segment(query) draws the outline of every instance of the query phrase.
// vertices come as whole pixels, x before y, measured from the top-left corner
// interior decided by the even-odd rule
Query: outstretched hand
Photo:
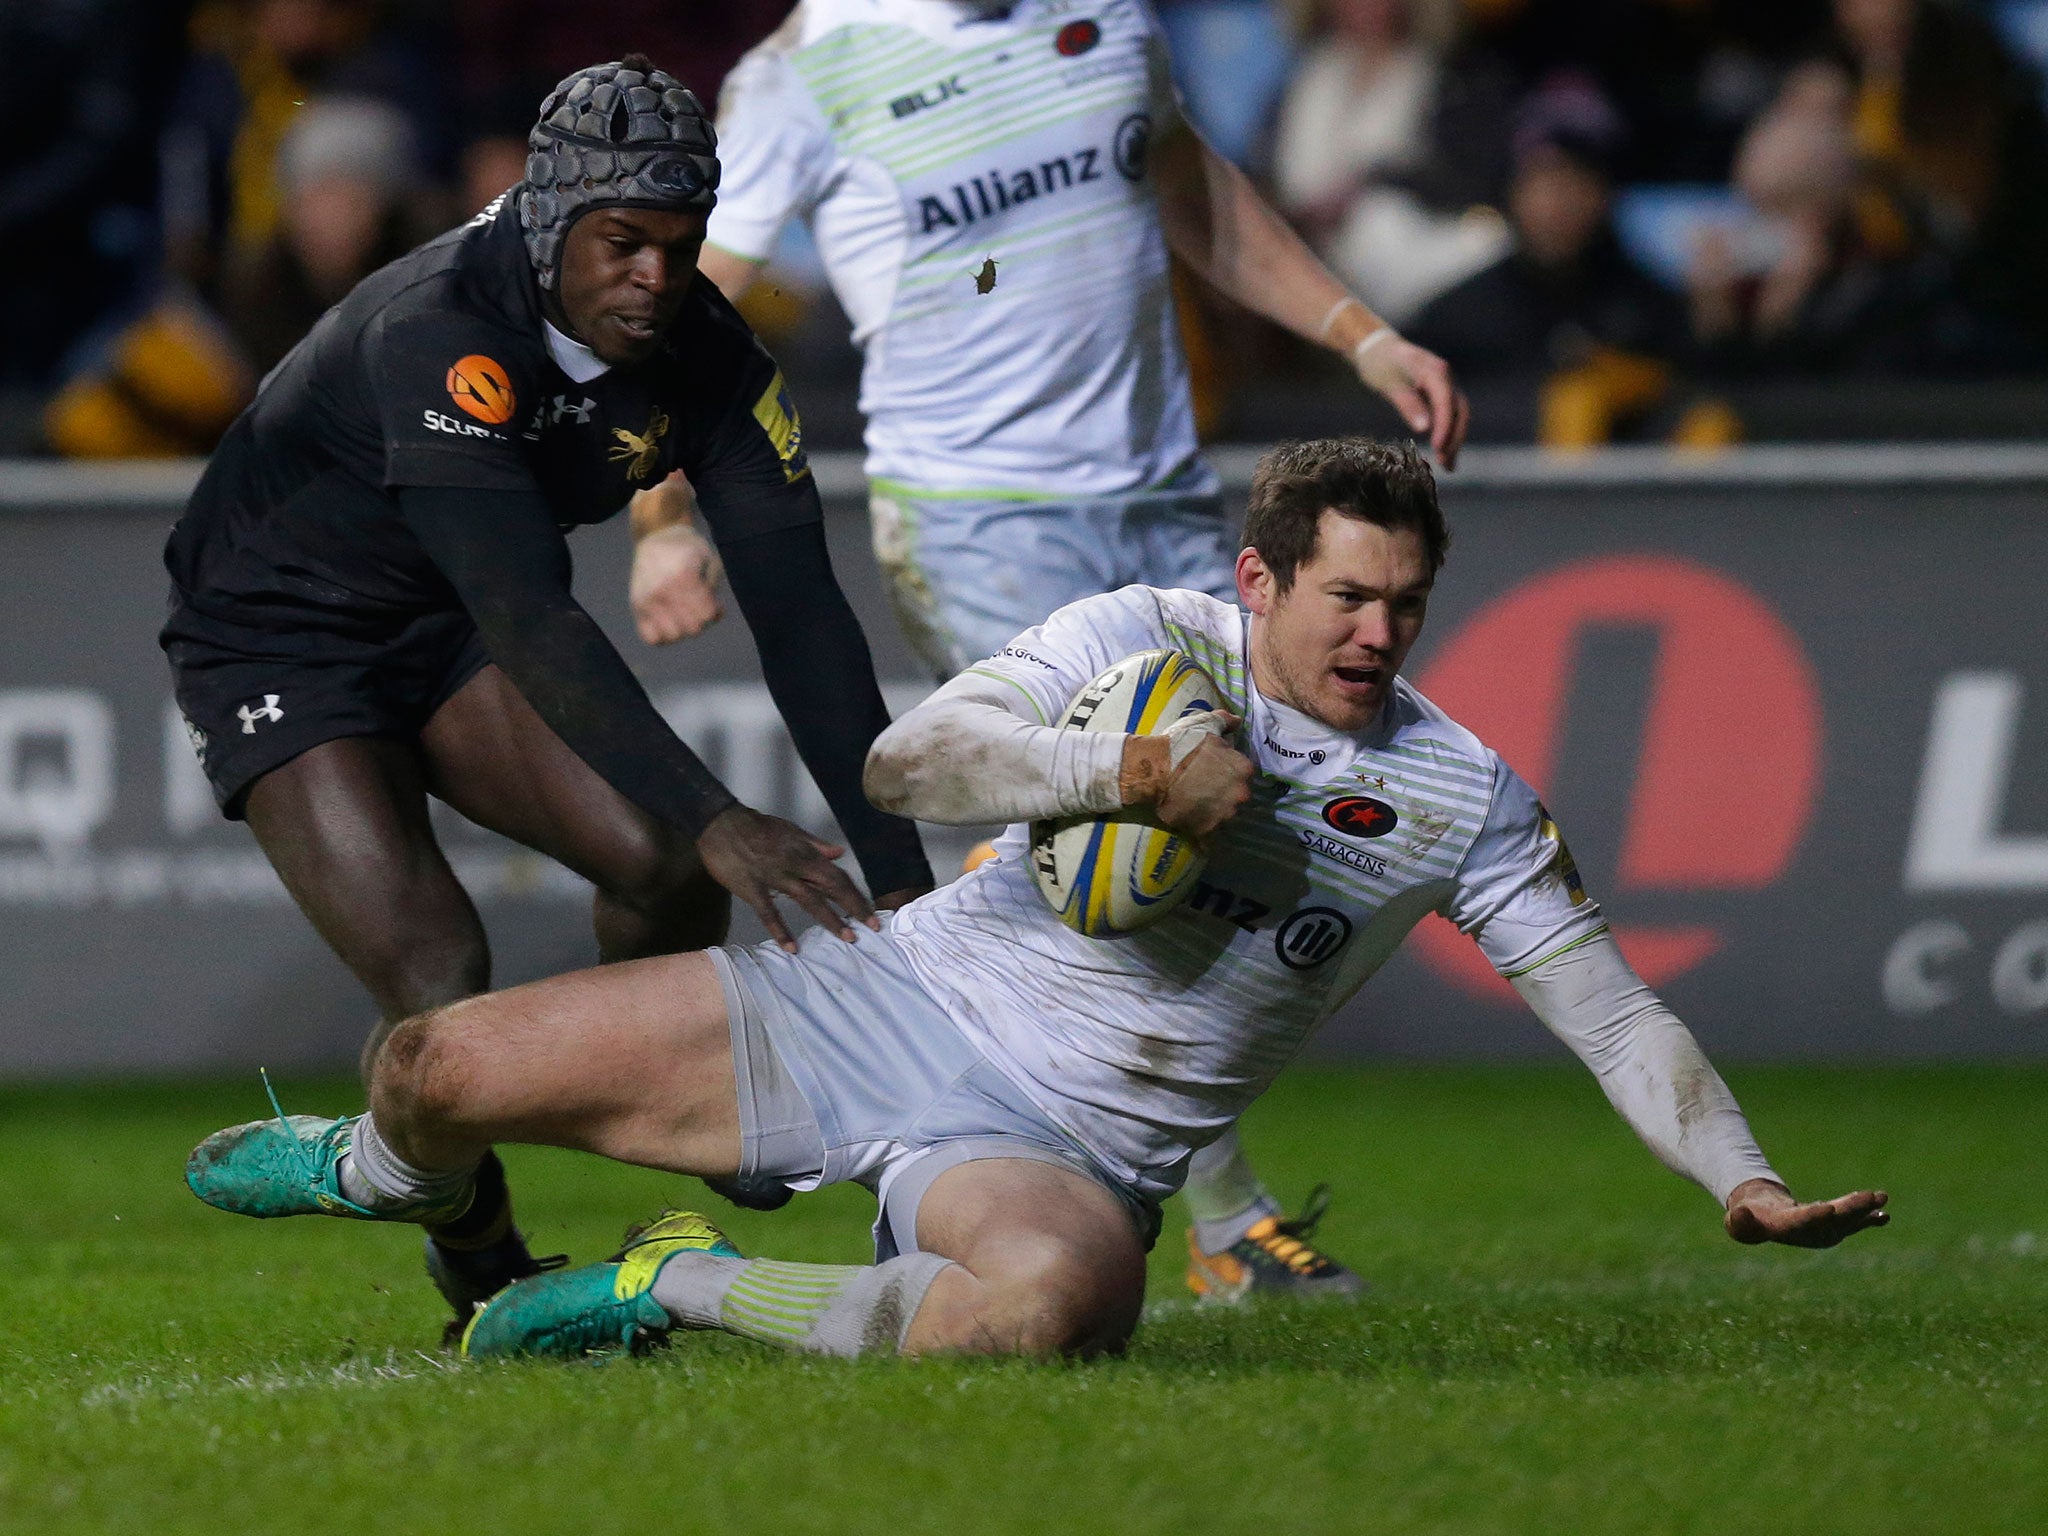
[[[1882,1191],[1860,1191],[1833,1200],[1801,1203],[1783,1186],[1771,1180],[1753,1179],[1740,1185],[1730,1193],[1724,1225],[1731,1239],[1748,1244],[1775,1242],[1810,1248],[1830,1248],[1856,1232],[1888,1224],[1887,1195]]]
[[[755,911],[774,940],[785,950],[794,953],[798,946],[774,901],[778,894],[791,900],[843,940],[852,942],[854,920],[878,929],[873,907],[852,880],[831,861],[844,853],[843,847],[823,842],[791,823],[736,804],[715,817],[697,841],[697,850],[708,874]]]
[[[1362,382],[1385,397],[1417,436],[1426,434],[1436,461],[1446,470],[1453,470],[1469,427],[1470,409],[1465,396],[1456,386],[1446,360],[1392,332],[1354,355],[1354,365]]]

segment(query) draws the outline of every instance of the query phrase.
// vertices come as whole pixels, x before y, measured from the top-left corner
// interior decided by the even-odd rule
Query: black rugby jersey
[[[629,800],[695,835],[733,799],[660,719],[630,671],[570,593],[566,530],[606,518],[678,467],[688,474],[792,737],[878,894],[931,883],[913,825],[870,807],[859,783],[866,749],[888,720],[863,634],[832,573],[796,414],[775,363],[712,283],[698,278],[654,357],[576,383],[549,352],[539,290],[519,231],[514,191],[480,216],[366,278],[270,373],[211,461],[165,551],[178,609],[266,634],[264,649],[319,660],[325,634],[377,642],[426,613],[466,609],[502,668],[569,745]]]
[[[662,350],[646,363],[612,369],[579,385],[549,355],[540,297],[510,195],[474,220],[377,271],[335,306],[271,374],[198,487],[167,548],[167,566],[187,603],[242,624],[265,608],[309,602],[321,611],[315,625],[388,623],[393,616],[454,605],[454,594],[400,516],[393,492],[404,485],[541,491],[561,529],[604,520],[677,467],[688,474],[713,537],[722,543],[820,518],[793,411],[775,363],[711,282],[695,281]]]

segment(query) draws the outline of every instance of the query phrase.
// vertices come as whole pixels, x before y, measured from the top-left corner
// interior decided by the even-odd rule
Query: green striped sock
[[[928,1288],[951,1261],[924,1253],[901,1256],[878,1266],[821,1265],[760,1259],[740,1260],[685,1252],[666,1262],[655,1282],[652,1295],[684,1326],[713,1327],[783,1349],[845,1357],[898,1352]]]

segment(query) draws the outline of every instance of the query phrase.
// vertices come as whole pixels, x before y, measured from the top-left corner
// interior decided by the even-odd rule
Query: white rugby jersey
[[[1270,1083],[1324,1018],[1352,995],[1428,912],[1443,912],[1471,935],[1503,975],[1524,973],[1606,927],[1535,792],[1495,754],[1401,679],[1374,728],[1343,734],[1256,693],[1247,676],[1248,619],[1236,608],[1200,593],[1132,587],[1069,605],[971,673],[1003,680],[1041,724],[1053,724],[1088,680],[1136,651],[1170,645],[1201,661],[1246,726],[1239,743],[1260,768],[1251,800],[1215,837],[1195,896],[1153,928],[1116,941],[1089,940],[1059,923],[1036,888],[1027,857],[1028,828],[1008,828],[994,861],[902,910],[892,928],[923,982],[981,1047],[1051,1116],[1124,1177],[1159,1195],[1177,1187],[1187,1152],[1219,1135]]]
[[[1205,492],[1216,480],[1197,453],[1193,415],[1146,148],[1177,113],[1165,43],[1144,0],[1027,0],[1005,7],[950,0],[804,0],[782,28],[735,67],[721,96],[718,126],[722,177],[708,241],[741,256],[765,260],[790,216],[807,220],[864,357],[860,404],[867,417],[868,476],[904,489],[1059,499],[1163,488]]]

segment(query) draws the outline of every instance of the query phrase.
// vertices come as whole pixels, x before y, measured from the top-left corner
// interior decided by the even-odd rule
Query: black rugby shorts
[[[437,709],[491,660],[471,620],[462,609],[426,613],[382,632],[239,624],[197,610],[174,595],[174,607],[161,639],[173,672],[175,697],[216,798],[227,818],[240,821],[247,790],[258,778],[326,741],[358,736],[414,738]]]

